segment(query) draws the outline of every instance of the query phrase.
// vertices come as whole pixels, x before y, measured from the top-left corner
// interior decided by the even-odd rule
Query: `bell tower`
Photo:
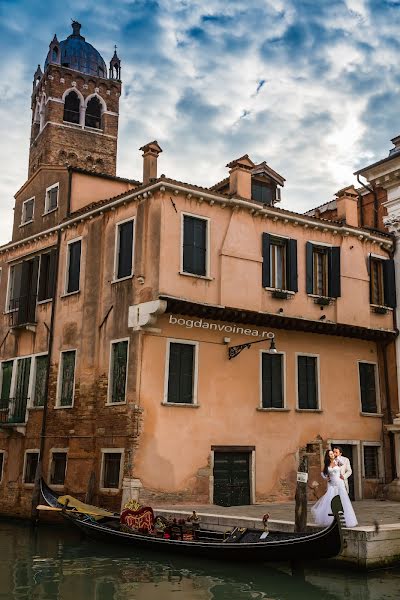
[[[121,91],[121,65],[115,49],[107,77],[107,67],[100,53],[80,34],[81,26],[76,20],[72,22],[72,34],[60,42],[56,35],[52,38],[44,66],[44,73],[39,65],[34,75],[32,98],[32,118],[28,178],[42,165],[73,166],[110,175],[116,175],[117,138],[118,134],[119,102]]]

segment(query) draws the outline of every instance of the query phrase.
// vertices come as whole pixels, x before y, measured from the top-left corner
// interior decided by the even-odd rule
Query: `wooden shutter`
[[[183,271],[194,274],[206,276],[207,238],[207,220],[197,218],[184,215],[183,238]]]
[[[128,341],[124,341],[113,344],[113,354],[112,377],[112,395],[111,402],[124,402],[126,398],[126,381],[128,350]]]
[[[314,294],[313,273],[313,245],[311,242],[307,242],[306,245],[306,294]]]
[[[57,266],[57,252],[58,251],[54,250],[49,253],[48,275],[47,280],[47,298],[45,299],[50,299],[54,297],[55,291],[56,272]]]
[[[175,403],[193,403],[193,377],[194,355],[194,346],[190,344],[170,343],[169,366],[168,391],[168,402]]]
[[[75,372],[75,351],[67,351],[62,354],[62,367],[61,382],[60,405],[63,406],[71,406],[73,401],[74,386]]]
[[[11,384],[13,365],[13,360],[1,363],[1,393],[0,406],[3,408],[8,408],[8,403],[10,396]]]
[[[293,239],[289,239],[287,243],[287,289],[294,292],[298,292],[298,278],[297,255],[297,240]]]
[[[394,259],[383,260],[383,268],[384,290],[384,301],[386,306],[394,308],[396,307],[396,295],[395,276]]]
[[[340,297],[341,293],[341,285],[340,254],[340,247],[336,246],[329,249],[329,256],[328,254],[329,261],[328,284],[328,296],[332,298]]]
[[[300,409],[318,409],[317,401],[316,360],[316,357],[303,356],[298,356],[298,403]]]
[[[34,406],[44,406],[45,400],[46,383],[47,379],[48,365],[48,356],[47,355],[43,356],[36,357],[36,366],[34,390]]]
[[[128,277],[132,275],[133,242],[133,220],[119,225],[119,250],[118,259],[117,278],[119,279],[124,277]]]
[[[263,408],[283,408],[282,372],[282,355],[279,354],[275,355],[264,353],[262,355],[262,404]]]
[[[375,368],[375,364],[365,363],[359,363],[359,368],[360,384],[362,412],[369,413],[377,413],[376,389]]]
[[[262,254],[263,258],[262,271],[262,284],[263,288],[271,286],[271,275],[270,254],[270,250],[271,236],[267,233],[262,233]]]
[[[69,261],[68,278],[67,293],[79,291],[80,275],[80,269],[81,247],[81,240],[69,244]]]
[[[40,260],[40,272],[39,277],[38,298],[39,302],[47,299],[47,284],[48,280],[49,260],[50,254],[42,254]]]

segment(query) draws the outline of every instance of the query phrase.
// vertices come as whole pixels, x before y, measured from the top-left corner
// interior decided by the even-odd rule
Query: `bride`
[[[346,527],[353,527],[357,526],[357,519],[347,492],[345,487],[344,480],[340,478],[340,467],[335,460],[335,456],[332,450],[327,450],[324,459],[324,468],[322,473],[323,477],[328,479],[328,484],[326,493],[321,497],[311,509],[316,524],[323,526],[327,526],[331,524],[333,520],[331,505],[331,500],[335,495],[339,495],[342,503]]]

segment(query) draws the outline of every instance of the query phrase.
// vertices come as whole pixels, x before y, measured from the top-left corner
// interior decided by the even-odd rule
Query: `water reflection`
[[[345,572],[322,570],[315,566],[306,568],[304,579],[292,577],[287,567],[231,565],[202,560],[150,554],[142,551],[134,556],[134,550],[102,545],[82,538],[77,532],[57,526],[41,526],[37,529],[16,522],[0,522],[0,600],[17,600],[247,600],[321,600],[331,600],[347,598],[351,600],[388,600],[397,598],[400,587],[400,571],[376,572],[368,575]]]

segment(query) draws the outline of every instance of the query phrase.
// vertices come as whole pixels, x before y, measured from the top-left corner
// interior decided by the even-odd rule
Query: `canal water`
[[[327,569],[316,564],[305,567],[304,577],[293,577],[286,565],[230,565],[204,560],[145,553],[101,544],[82,538],[79,533],[59,525],[51,526],[42,524],[36,529],[25,523],[8,520],[0,520],[0,600],[256,600],[260,599],[269,600],[397,600],[400,596],[400,568],[375,571],[368,574],[345,570]]]

